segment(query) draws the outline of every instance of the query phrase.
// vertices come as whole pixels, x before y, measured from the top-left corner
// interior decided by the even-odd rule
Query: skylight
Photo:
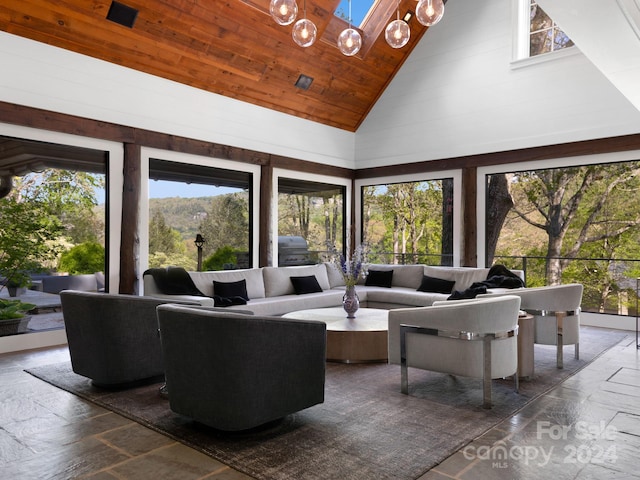
[[[357,27],[361,27],[364,20],[371,9],[378,0],[351,0],[351,24]],[[334,12],[334,15],[347,21],[349,21],[349,0],[342,0]]]

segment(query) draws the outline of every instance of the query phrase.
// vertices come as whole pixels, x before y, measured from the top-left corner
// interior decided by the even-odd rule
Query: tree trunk
[[[453,181],[449,179],[444,179],[442,182],[443,194],[442,230],[441,251],[442,255],[440,264],[444,266],[453,266],[453,226],[454,222],[453,215],[453,200],[454,196],[453,187]]]
[[[549,235],[549,244],[547,252],[546,285],[561,285],[562,267],[562,261],[560,260],[563,238],[558,236],[553,236]]]
[[[513,200],[509,191],[507,176],[503,174],[495,174],[490,176],[489,184],[487,192],[486,225],[486,243],[487,265],[492,265],[500,233],[507,215],[513,206]]]
[[[334,244],[332,228],[332,222],[331,218],[332,216],[331,207],[329,199],[325,196],[322,197],[323,202],[324,212],[324,218],[325,240],[325,244],[327,247],[335,245]]]
[[[394,264],[398,264],[399,242],[399,219],[397,213],[394,217],[393,241],[393,257],[390,263]]]

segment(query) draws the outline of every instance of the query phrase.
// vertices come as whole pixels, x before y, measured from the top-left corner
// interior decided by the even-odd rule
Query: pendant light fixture
[[[348,1],[349,10],[348,18],[349,27],[341,32],[338,38],[337,43],[339,49],[345,56],[352,56],[358,53],[362,45],[362,38],[360,33],[356,29],[352,28],[351,21],[351,0]]]
[[[395,49],[403,48],[410,40],[410,28],[408,23],[413,12],[408,11],[404,18],[400,19],[400,0],[397,0],[397,18],[388,24],[385,30],[385,39],[389,46]],[[360,31],[352,26],[351,11],[351,0],[348,0],[349,7],[348,28],[341,32],[337,40],[337,45],[342,54],[348,56],[354,56],[361,50],[363,40]],[[419,0],[416,7],[415,16],[422,25],[429,27],[434,25],[440,21],[444,14],[444,0]],[[306,0],[304,0],[303,9],[303,18],[295,22],[292,31],[292,37],[296,44],[302,47],[310,47],[315,43],[317,36],[317,26],[306,16]],[[269,10],[272,17],[279,25],[288,26],[295,21],[298,11],[296,0],[270,0]]]
[[[385,39],[391,47],[396,49],[404,47],[408,42],[410,38],[410,28],[407,22],[400,19],[399,12],[400,1],[398,0],[397,7],[397,19],[388,24],[385,30]]]
[[[443,16],[444,12],[444,5],[443,0],[420,0],[416,9],[416,17],[421,24],[428,27],[432,26],[439,22]]]
[[[314,44],[317,34],[317,29],[314,23],[306,18],[306,0],[304,0],[303,13],[303,18],[297,21],[294,25],[292,33],[293,40],[301,47],[309,47]]]
[[[298,7],[295,0],[270,0],[270,13],[273,19],[280,25],[286,26],[294,22],[298,11]]]

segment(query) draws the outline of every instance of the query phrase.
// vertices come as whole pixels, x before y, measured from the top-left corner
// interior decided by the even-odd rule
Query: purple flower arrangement
[[[352,255],[347,254],[347,256],[340,254],[336,263],[342,274],[344,280],[347,287],[351,287],[355,286],[358,280],[366,275],[366,271],[364,263],[364,258],[365,254],[362,245],[358,245]]]

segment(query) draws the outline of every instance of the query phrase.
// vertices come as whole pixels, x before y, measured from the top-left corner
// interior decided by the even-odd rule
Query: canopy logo
[[[551,463],[579,464],[594,463],[592,464],[615,463],[617,459],[616,445],[611,443],[615,440],[618,432],[616,428],[603,421],[596,424],[580,421],[572,425],[554,425],[547,421],[538,421],[536,425],[536,443],[542,440],[545,445],[509,445],[506,441],[501,440],[492,445],[485,445],[477,446],[472,444],[465,447],[462,452],[465,459],[470,461],[474,460],[491,461],[493,468],[508,468],[512,462],[516,462],[539,467],[543,467]],[[554,446],[553,442],[562,443]]]

